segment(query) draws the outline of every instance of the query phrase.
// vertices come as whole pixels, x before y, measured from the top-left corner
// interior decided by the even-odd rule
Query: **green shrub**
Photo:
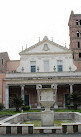
[[[78,92],[80,91],[75,91],[71,94],[70,99],[71,103],[72,102],[74,107],[73,107],[76,111],[79,105],[80,107],[81,103],[81,93]]]
[[[4,106],[1,102],[0,105],[0,111],[3,110]]]
[[[16,112],[20,111],[19,110],[19,107],[20,109],[23,103],[23,101],[21,97],[16,96],[16,97],[13,98],[12,103],[15,108],[16,108]]]
[[[67,105],[65,106],[69,109],[73,109],[74,107],[74,105]]]
[[[23,106],[20,108],[24,111],[26,111],[30,109],[30,106]]]

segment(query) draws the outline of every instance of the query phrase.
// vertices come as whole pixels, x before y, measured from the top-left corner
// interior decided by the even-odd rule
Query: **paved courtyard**
[[[0,137],[81,137],[81,134],[40,134],[42,135],[38,134],[32,134],[34,135],[28,134],[30,135],[0,135]]]

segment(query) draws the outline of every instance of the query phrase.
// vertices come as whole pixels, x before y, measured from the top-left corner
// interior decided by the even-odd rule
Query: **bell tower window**
[[[78,40],[78,48],[80,48],[80,42]]]
[[[81,53],[79,53],[79,58],[81,58]]]
[[[76,21],[76,25],[79,25],[79,21],[77,19]]]
[[[3,64],[3,58],[2,60],[2,66]]]
[[[80,37],[80,33],[81,32],[77,31],[77,37]]]
[[[80,26],[81,24],[81,19],[80,21]]]

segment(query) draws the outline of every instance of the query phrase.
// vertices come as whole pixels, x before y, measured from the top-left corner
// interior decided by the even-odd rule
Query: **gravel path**
[[[81,137],[81,134],[32,134],[34,135],[28,134],[30,135],[0,135],[0,137]]]

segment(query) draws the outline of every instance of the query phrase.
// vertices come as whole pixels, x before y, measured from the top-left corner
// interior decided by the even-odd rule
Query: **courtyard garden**
[[[23,112],[22,111],[16,112],[15,110],[2,110],[1,112],[0,110],[0,115],[13,115],[19,113]],[[81,113],[81,109],[73,110],[75,109],[56,109],[53,111],[58,112],[77,112]],[[34,109],[30,109],[26,111],[23,111],[24,112],[22,113],[29,112],[40,112],[42,110]]]

